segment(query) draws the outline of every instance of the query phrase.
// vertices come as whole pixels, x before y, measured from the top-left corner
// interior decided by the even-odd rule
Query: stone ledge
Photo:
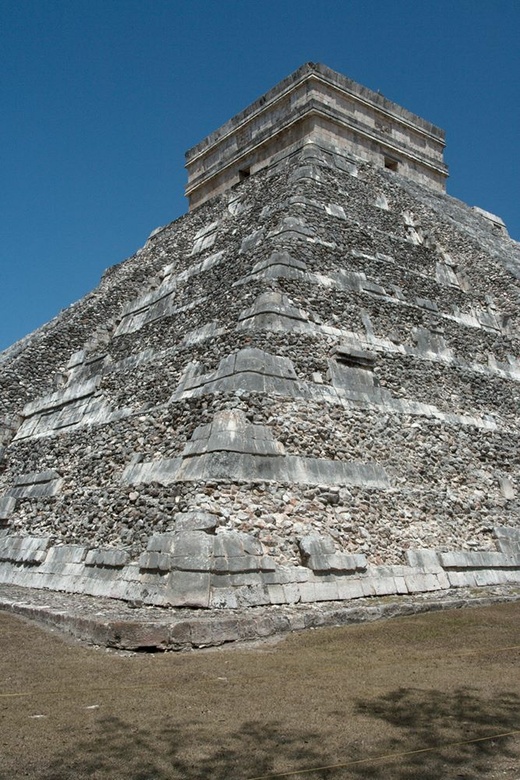
[[[107,599],[30,590],[21,587],[0,585],[0,609],[29,619],[40,625],[52,628],[86,643],[115,649],[132,650],[183,651],[232,643],[259,640],[309,628],[341,626],[441,610],[468,608],[520,600],[520,586],[500,586],[471,589],[445,590],[411,599],[405,596],[361,598],[354,603],[334,603],[306,604],[272,607],[257,606],[243,610],[208,610],[203,613],[197,610],[120,605]]]
[[[166,485],[179,481],[221,480],[246,481],[274,481],[298,484],[359,485],[384,490],[390,488],[390,482],[386,473],[382,467],[374,463],[346,462],[286,455],[258,455],[230,451],[204,453],[195,457],[177,458],[145,462],[127,466],[123,472],[122,483],[131,485],[154,482]]]

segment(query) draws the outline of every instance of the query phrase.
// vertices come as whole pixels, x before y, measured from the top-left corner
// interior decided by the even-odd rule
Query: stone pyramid
[[[154,232],[132,258],[107,270],[94,291],[0,355],[0,582],[174,607],[227,608],[349,600],[373,595],[416,593],[459,587],[520,582],[519,349],[520,249],[499,218],[445,194],[444,133],[435,126],[326,67],[308,63],[187,153],[189,213]]]

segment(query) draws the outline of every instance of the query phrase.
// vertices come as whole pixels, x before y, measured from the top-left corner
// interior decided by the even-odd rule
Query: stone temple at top
[[[520,509],[519,382],[520,249],[499,217],[450,197],[445,191],[444,133],[430,123],[326,67],[309,62],[186,153],[188,214],[154,232],[131,258],[106,270],[97,288],[47,324],[0,354],[0,584],[94,595],[174,609],[199,608],[210,614],[254,614],[255,607],[279,615],[297,605],[495,585],[520,585]],[[221,621],[218,641],[236,638],[236,623]],[[168,646],[197,643],[171,635]]]
[[[186,153],[188,183],[186,191],[192,209],[239,183],[245,178],[300,151],[308,144],[313,144],[349,159],[353,157],[396,171],[413,180],[444,192],[448,169],[443,160],[444,131],[383,97],[320,64],[307,63],[246,109]]]

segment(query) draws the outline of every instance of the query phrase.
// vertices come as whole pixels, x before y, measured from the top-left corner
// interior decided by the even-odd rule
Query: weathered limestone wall
[[[351,598],[372,593],[419,592],[443,587],[519,581],[519,531],[518,320],[520,251],[500,224],[458,202],[370,164],[355,164],[311,144],[153,235],[132,259],[108,271],[97,289],[26,340],[1,355],[0,500],[0,581],[182,606],[223,607]]]

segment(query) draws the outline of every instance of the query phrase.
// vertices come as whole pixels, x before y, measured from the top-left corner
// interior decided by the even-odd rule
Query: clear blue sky
[[[520,0],[189,0],[0,0],[0,351],[94,288],[104,269],[135,253],[155,227],[168,223],[186,211],[184,152],[307,60],[322,62],[444,128],[447,135],[446,159],[450,167],[449,194],[502,216],[515,239],[520,239]]]

